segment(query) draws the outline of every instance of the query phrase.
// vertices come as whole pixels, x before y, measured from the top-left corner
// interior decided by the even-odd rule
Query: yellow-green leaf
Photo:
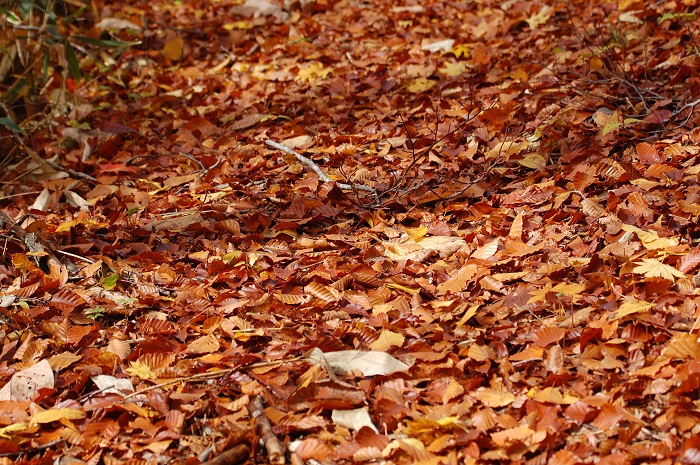
[[[422,77],[413,80],[407,87],[408,91],[412,93],[418,93],[426,91],[433,87],[436,83],[436,81],[430,80],[426,78]]]
[[[0,437],[11,438],[11,433],[13,433],[26,430],[28,426],[24,423],[14,423],[0,429]]]

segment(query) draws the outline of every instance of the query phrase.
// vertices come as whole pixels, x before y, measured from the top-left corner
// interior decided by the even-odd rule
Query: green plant
[[[0,0],[0,125],[8,129],[12,138],[0,139],[0,147],[9,144],[14,145],[16,137],[31,130],[40,121],[71,92],[99,60],[96,53],[101,49],[122,48],[130,43],[96,36],[93,26],[96,15],[91,9],[90,2],[82,0]],[[15,147],[4,147],[8,152]],[[28,123],[33,120],[34,126]]]

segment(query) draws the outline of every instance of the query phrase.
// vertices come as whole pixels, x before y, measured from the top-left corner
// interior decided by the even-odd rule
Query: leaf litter
[[[231,463],[489,463],[699,463],[698,236],[700,153],[695,7],[688,2],[466,2],[397,6],[389,2],[250,2],[109,4],[95,15],[95,32],[137,45],[84,65],[96,71],[61,98],[66,111],[32,133],[35,153],[6,171],[1,221],[6,239],[1,263],[0,462],[35,464],[66,458],[76,463]],[[60,72],[45,92],[61,92]]]

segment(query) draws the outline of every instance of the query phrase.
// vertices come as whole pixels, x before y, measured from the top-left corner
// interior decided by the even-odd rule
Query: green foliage
[[[44,111],[51,102],[52,89],[59,89],[64,94],[85,78],[101,49],[125,48],[129,43],[116,40],[91,37],[95,31],[90,29],[99,13],[92,10],[92,4],[87,0],[0,0],[0,119],[0,125],[19,133],[25,121]]]

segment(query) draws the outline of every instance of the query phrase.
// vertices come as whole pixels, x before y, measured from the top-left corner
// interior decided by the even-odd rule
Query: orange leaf
[[[530,347],[516,354],[509,357],[509,360],[514,361],[521,361],[538,360],[542,359],[545,350],[541,347]]]
[[[64,289],[53,295],[49,303],[50,306],[58,309],[65,314],[71,313],[77,307],[86,303],[84,299],[70,289]]]
[[[534,339],[534,343],[540,347],[545,348],[549,345],[557,342],[564,338],[566,331],[565,329],[556,327],[546,327],[539,330],[535,333]]]

